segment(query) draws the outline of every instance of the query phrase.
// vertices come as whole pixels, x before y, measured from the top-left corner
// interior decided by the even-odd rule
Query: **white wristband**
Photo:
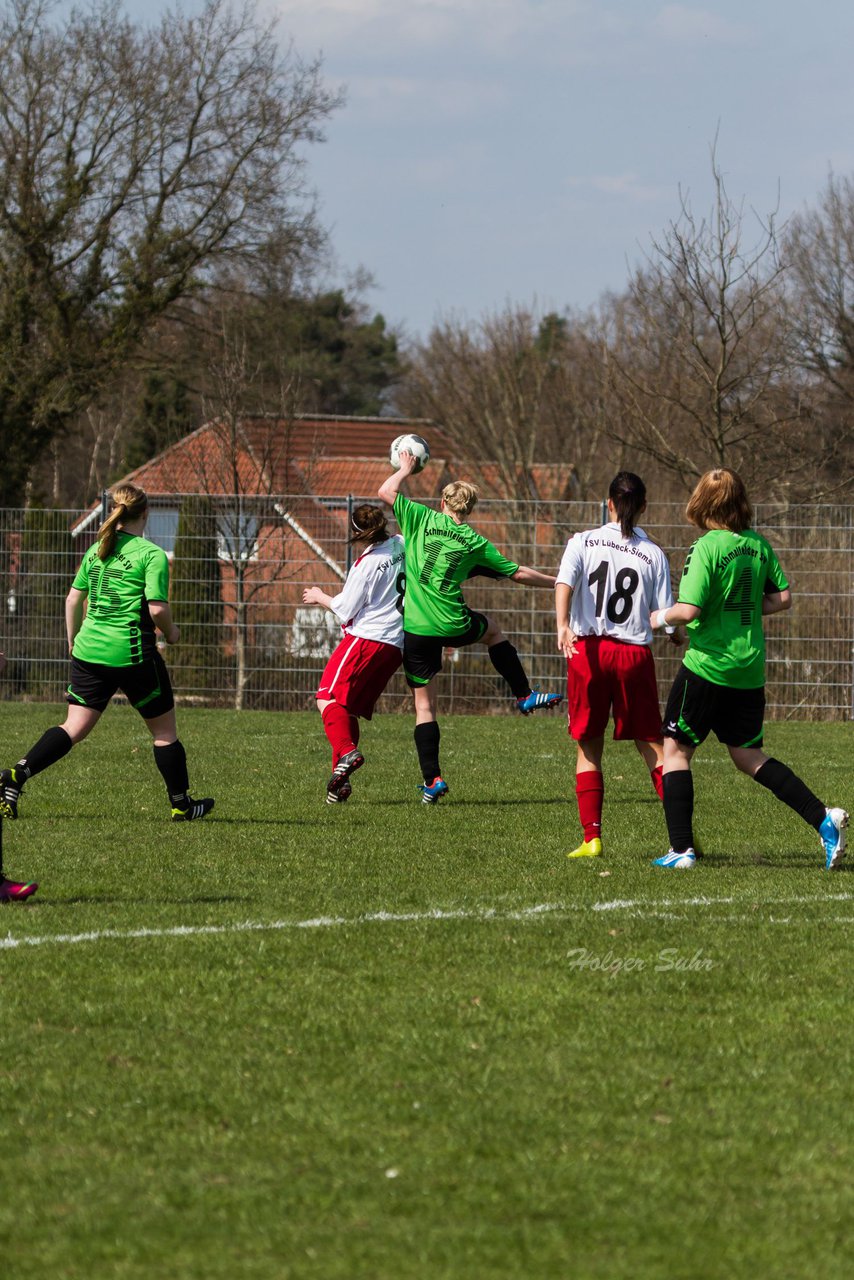
[[[659,629],[667,625],[666,620],[666,609],[662,609],[657,612],[656,625]]]

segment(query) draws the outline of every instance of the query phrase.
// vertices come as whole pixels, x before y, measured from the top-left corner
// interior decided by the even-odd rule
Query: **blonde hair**
[[[132,484],[124,484],[111,491],[112,509],[100,527],[98,533],[98,555],[102,562],[114,554],[119,528],[126,523],[135,521],[144,514],[148,506],[148,500],[145,491]]]
[[[738,473],[726,466],[707,471],[698,482],[689,499],[686,509],[686,518],[702,530],[718,527],[739,533],[751,527],[753,519],[753,512],[743,480]]]
[[[475,485],[464,481],[454,481],[445,486],[442,492],[441,497],[446,507],[454,513],[464,517],[469,515],[478,501],[479,491]]]
[[[364,503],[355,508],[352,515],[352,531],[350,539],[351,543],[363,542],[370,545],[384,541],[388,538],[387,518],[382,509],[372,504]]]

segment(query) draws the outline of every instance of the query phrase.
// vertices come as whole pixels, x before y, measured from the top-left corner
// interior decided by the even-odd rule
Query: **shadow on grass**
[[[43,897],[39,894],[19,904],[3,904],[12,906],[17,905],[28,911],[80,905],[93,906],[122,906],[158,905],[165,906],[204,905],[248,902],[252,900],[252,895],[202,895],[193,897],[175,898],[162,895],[156,898],[138,897],[124,897],[101,895],[81,895],[65,898]]]

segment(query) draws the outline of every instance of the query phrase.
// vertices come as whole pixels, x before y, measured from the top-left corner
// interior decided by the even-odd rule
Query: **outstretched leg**
[[[488,627],[482,638],[488,649],[488,655],[492,664],[508,685],[516,701],[518,710],[525,716],[538,709],[557,706],[562,700],[563,695],[542,693],[531,688],[530,682],[520,660],[516,649],[491,619],[487,619]]]
[[[64,724],[48,729],[25,755],[13,767],[0,771],[0,814],[15,820],[18,815],[18,803],[25,783],[63,758],[75,744],[83,740],[92,730],[102,714],[99,710],[70,703]]]
[[[771,791],[776,797],[795,811],[818,832],[825,854],[826,870],[836,870],[843,860],[846,846],[846,828],[848,824],[848,815],[842,808],[828,808],[788,766],[773,758],[768,757],[759,748],[738,748],[729,746],[728,751],[737,768]]]

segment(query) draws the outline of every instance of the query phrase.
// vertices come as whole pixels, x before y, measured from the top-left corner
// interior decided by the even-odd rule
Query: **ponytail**
[[[623,536],[628,539],[633,536],[637,519],[646,504],[646,489],[643,481],[634,473],[623,471],[614,477],[609,488],[609,497],[615,508]]]
[[[98,557],[104,561],[114,554],[119,530],[125,524],[139,519],[147,511],[148,502],[146,492],[130,483],[115,488],[111,493],[112,509],[98,530]]]

